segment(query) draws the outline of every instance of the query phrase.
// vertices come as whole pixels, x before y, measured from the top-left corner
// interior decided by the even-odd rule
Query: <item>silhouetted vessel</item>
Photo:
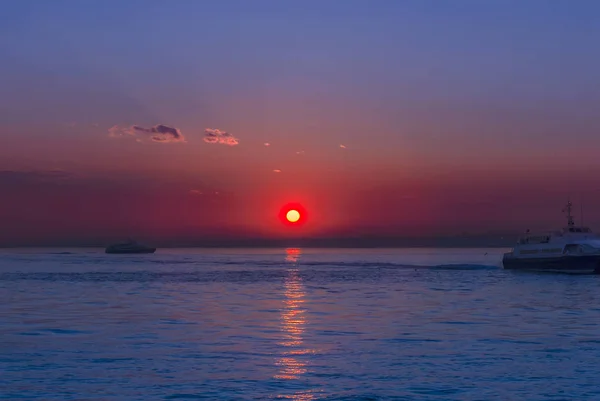
[[[600,237],[589,228],[584,226],[576,226],[571,212],[572,204],[569,200],[565,209],[568,221],[567,227],[555,232],[539,235],[531,235],[528,229],[525,236],[519,239],[512,251],[503,255],[503,265],[505,269],[512,269],[542,271],[578,273],[600,273]]]
[[[105,253],[110,254],[143,254],[154,253],[156,250],[156,248],[151,247],[141,244],[136,241],[130,239],[124,242],[114,244],[110,245],[105,249]]]

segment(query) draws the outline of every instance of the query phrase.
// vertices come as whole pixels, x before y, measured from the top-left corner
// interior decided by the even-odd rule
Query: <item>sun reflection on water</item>
[[[276,363],[280,368],[278,374],[274,377],[278,379],[291,380],[298,379],[307,372],[307,363],[298,357],[313,352],[304,346],[304,342],[303,335],[305,331],[306,320],[305,297],[304,287],[296,264],[300,258],[301,250],[296,248],[287,248],[285,261],[294,264],[287,271],[288,274],[285,280],[284,287],[284,307],[281,313],[281,329],[283,334],[283,338],[278,344],[284,347],[283,355]],[[316,395],[310,392],[300,392],[290,395],[280,396],[280,398],[285,398],[305,401],[314,399]]]
[[[286,251],[286,256],[285,260],[288,262],[297,263],[301,254],[301,250],[298,248],[287,248]]]

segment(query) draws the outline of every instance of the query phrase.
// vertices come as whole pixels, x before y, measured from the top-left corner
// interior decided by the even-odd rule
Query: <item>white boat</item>
[[[156,250],[156,248],[150,247],[139,243],[133,240],[129,239],[127,241],[110,245],[105,249],[105,253],[112,254],[131,254],[150,253],[154,253]]]
[[[511,251],[503,255],[503,265],[505,269],[510,269],[578,273],[600,273],[600,236],[596,234],[588,227],[575,225],[571,212],[572,204],[570,200],[563,211],[567,211],[567,226],[557,231],[543,234],[532,234],[527,230],[526,235],[520,238]]]

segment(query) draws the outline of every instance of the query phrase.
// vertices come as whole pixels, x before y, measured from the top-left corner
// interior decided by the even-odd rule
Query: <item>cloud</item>
[[[345,149],[347,148],[345,145],[341,144],[340,143],[339,147]]]
[[[234,146],[239,144],[239,140],[229,133],[228,132],[217,129],[206,128],[205,131],[204,142],[211,143],[222,144],[230,146]]]
[[[263,144],[265,145],[263,146],[269,147],[270,145],[271,144],[267,142]]]
[[[182,142],[186,142],[184,137],[179,129],[160,124],[149,128],[133,125],[129,127],[121,127],[117,125],[109,128],[109,136],[112,137],[135,136],[142,136],[149,137],[152,141],[161,143]],[[138,142],[140,141],[138,137]]]
[[[273,172],[278,173],[280,173],[282,171],[278,169],[274,169]]]
[[[74,177],[73,174],[67,172],[59,169],[52,169],[54,170],[36,171],[28,171],[6,170],[0,171],[0,187],[7,186],[29,184],[35,185],[46,182],[47,183],[62,183]]]
[[[192,195],[198,196],[203,194],[203,192],[197,189],[193,189],[189,191],[189,194]]]
[[[302,149],[301,151],[297,151],[296,154],[300,155],[305,153]]]

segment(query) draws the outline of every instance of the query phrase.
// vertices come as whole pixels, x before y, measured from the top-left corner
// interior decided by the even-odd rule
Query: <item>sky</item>
[[[561,210],[569,197],[575,204],[577,223],[582,202],[586,225],[600,226],[600,211],[593,208],[600,200],[600,124],[597,114],[600,104],[600,24],[600,3],[593,1],[387,1],[185,1],[122,0],[56,1],[8,0],[0,16],[0,245],[103,243],[131,236],[167,244],[261,238],[432,237],[466,235],[515,235],[529,229],[554,229],[567,223]],[[307,210],[303,225],[291,228],[277,220],[281,206],[296,201]]]

